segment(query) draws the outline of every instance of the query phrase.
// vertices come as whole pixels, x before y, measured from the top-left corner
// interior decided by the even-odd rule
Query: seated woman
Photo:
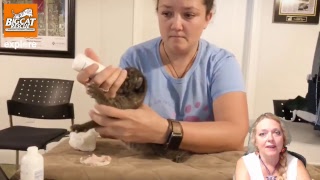
[[[290,134],[288,130],[280,118],[276,116],[271,113],[266,113],[259,116],[254,123],[251,130],[248,149],[248,154],[239,159],[236,166],[236,171],[235,178],[238,180],[250,179],[259,180],[267,179],[268,180],[283,180],[281,179],[294,180],[298,179],[304,180],[311,179],[310,176],[303,163],[295,157],[287,153],[287,149],[286,145],[290,144],[291,139]]]

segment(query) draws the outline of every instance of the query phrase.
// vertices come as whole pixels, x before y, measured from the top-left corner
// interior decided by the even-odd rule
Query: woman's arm
[[[236,180],[250,180],[250,177],[248,172],[246,168],[244,163],[243,158],[240,158],[237,162],[236,166],[235,179]]]
[[[231,92],[223,95],[217,98],[213,104],[213,109],[215,121],[211,122],[181,122],[183,128],[184,134],[182,142],[180,148],[194,152],[201,153],[209,153],[226,151],[235,150],[243,150],[244,140],[247,134],[249,125],[248,116],[248,112],[246,96],[245,92]]]
[[[297,180],[311,180],[311,178],[308,172],[303,163],[299,160],[298,159],[297,166]]]
[[[209,153],[236,150],[242,150],[245,137],[248,131],[248,117],[246,99],[245,93],[241,92],[233,92],[220,96],[214,103],[214,110],[215,122],[181,122],[184,133],[182,142],[180,145],[180,149],[188,150],[197,153]],[[125,110],[103,105],[96,105],[94,110],[90,110],[90,117],[102,127],[96,129],[97,132],[106,137],[114,137],[122,140],[126,142],[147,143],[154,143],[163,144],[166,142],[167,136],[168,122],[149,107],[144,105],[135,110],[129,109]]]

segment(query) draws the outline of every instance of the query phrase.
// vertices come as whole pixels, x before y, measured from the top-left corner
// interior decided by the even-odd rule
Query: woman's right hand
[[[92,82],[99,86],[100,88],[105,90],[106,92],[106,96],[111,97],[115,97],[117,91],[125,80],[127,76],[127,71],[122,69],[118,67],[117,68],[113,67],[110,65],[108,66],[103,70],[95,75],[95,74],[98,69],[98,65],[94,64],[92,64],[79,72],[77,76],[77,80],[82,84],[86,85],[90,82]],[[100,63],[99,57],[98,57],[92,49],[88,48],[85,51],[85,55],[95,61],[99,63]]]

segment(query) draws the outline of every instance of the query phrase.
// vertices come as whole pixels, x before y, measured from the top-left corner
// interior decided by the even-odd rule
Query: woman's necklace
[[[182,76],[179,76],[170,59],[165,49],[164,42],[162,42],[163,49],[168,60],[171,66],[174,71],[176,76],[178,77],[176,78],[182,78],[186,73],[193,62],[194,61],[197,54],[199,45],[198,45],[197,49],[195,53],[190,61],[181,75]],[[173,74],[170,68],[169,69],[172,74]]]
[[[276,180],[277,178],[277,176],[273,176],[274,173],[277,168],[278,164],[277,162],[277,165],[276,165],[274,170],[271,174],[270,172],[266,165],[265,164],[262,160],[260,155],[259,154],[259,158],[262,163],[268,172],[268,177],[267,175],[266,180]]]

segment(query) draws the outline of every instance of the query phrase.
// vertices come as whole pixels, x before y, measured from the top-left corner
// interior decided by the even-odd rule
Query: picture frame
[[[30,56],[39,57],[71,58],[75,58],[75,0],[1,0],[0,7],[1,12],[0,15],[1,24],[0,27],[0,55]],[[37,9],[38,19],[38,28],[37,37],[4,37],[4,28],[5,22],[3,17],[4,15],[4,8],[5,4],[37,4],[38,10]],[[19,48],[12,45],[15,43],[22,45],[24,43],[33,43],[37,46],[30,46]]]
[[[319,4],[320,6],[319,0],[274,0],[273,22],[274,23],[278,23],[299,24],[313,24],[315,25],[319,23]]]

